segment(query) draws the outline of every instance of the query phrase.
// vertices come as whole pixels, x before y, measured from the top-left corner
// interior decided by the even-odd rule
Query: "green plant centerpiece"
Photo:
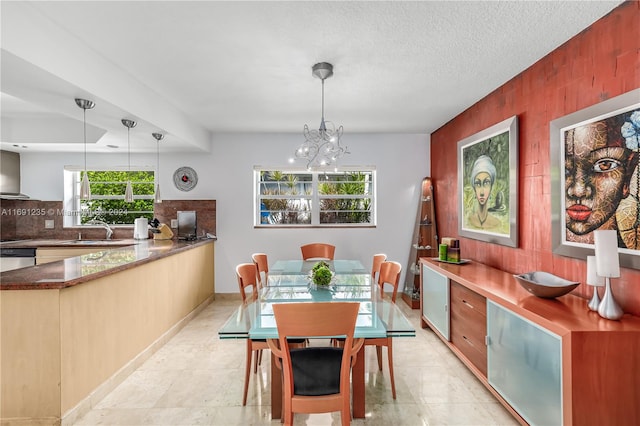
[[[311,271],[311,275],[312,281],[315,285],[320,286],[328,286],[331,282],[333,275],[329,267],[329,263],[322,261],[318,261],[313,267]]]

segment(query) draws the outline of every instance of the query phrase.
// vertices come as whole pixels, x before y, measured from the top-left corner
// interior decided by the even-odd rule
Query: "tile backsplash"
[[[6,240],[11,239],[19,240],[26,239],[77,239],[81,230],[83,239],[104,239],[105,231],[99,228],[63,228],[63,215],[57,214],[63,210],[63,201],[15,200],[0,200],[0,239]],[[216,200],[163,200],[163,202],[154,205],[155,217],[162,223],[171,226],[171,219],[177,219],[177,211],[184,210],[195,210],[197,217],[197,235],[200,236],[207,232],[216,235]],[[115,226],[112,239],[125,239],[133,237],[133,226]],[[47,221],[53,221],[53,228],[45,228]],[[176,239],[178,230],[172,229]]]

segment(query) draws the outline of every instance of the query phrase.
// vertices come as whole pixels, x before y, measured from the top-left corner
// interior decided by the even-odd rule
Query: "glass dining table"
[[[266,286],[261,289],[255,301],[241,305],[218,331],[219,339],[278,339],[278,334],[272,307],[274,303],[289,303],[298,302],[311,303],[337,301],[359,302],[360,306],[354,334],[356,338],[406,337],[415,337],[415,329],[402,312],[388,297],[381,297],[370,274],[358,260],[339,260],[329,261],[329,266],[334,274],[331,285],[324,287],[317,287],[310,282],[309,273],[316,261],[290,260],[279,260],[274,263],[270,270]],[[357,356],[357,361],[352,371],[353,418],[365,418],[365,389],[364,346]],[[282,384],[280,379],[276,380],[270,379],[272,418],[276,419],[281,417],[281,400]],[[271,372],[275,369],[274,357],[271,357]]]

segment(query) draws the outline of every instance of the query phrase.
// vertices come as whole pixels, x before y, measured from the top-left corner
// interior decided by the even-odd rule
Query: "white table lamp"
[[[624,312],[615,300],[611,289],[610,278],[616,278],[620,276],[617,230],[596,230],[594,233],[596,266],[596,274],[601,277],[605,277],[605,293],[601,302],[598,308],[599,315],[606,319],[617,320],[623,316]]]
[[[593,311],[598,311],[600,300],[597,287],[605,287],[605,281],[603,277],[597,275],[596,270],[596,256],[587,256],[587,276],[586,283],[591,286],[593,286],[593,295],[591,299],[588,304],[588,308]]]

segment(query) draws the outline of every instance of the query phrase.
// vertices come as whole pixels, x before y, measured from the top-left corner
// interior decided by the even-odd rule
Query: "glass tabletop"
[[[270,271],[267,282],[267,287],[301,287],[308,286],[311,281],[310,275],[301,273],[299,274],[282,274],[274,273]],[[370,273],[357,273],[351,272],[349,273],[335,273],[332,280],[331,285],[333,287],[343,287],[347,286],[352,287],[364,287],[371,288],[372,282]]]
[[[387,298],[381,298],[377,291],[373,291],[369,273],[365,274],[354,274],[347,279],[342,279],[345,275],[336,274],[336,284],[323,289],[311,286],[304,275],[286,280],[280,278],[280,285],[273,285],[269,276],[270,286],[261,289],[258,299],[246,305],[241,305],[231,316],[218,332],[220,338],[249,338],[256,339],[277,338],[278,335],[272,308],[274,303],[290,303],[295,302],[312,303],[336,301],[352,301],[361,303],[354,336],[366,338],[395,337],[415,337],[415,329],[398,307]]]
[[[290,260],[277,260],[270,268],[270,274],[279,275],[307,275],[311,269],[318,261]],[[329,264],[330,269],[337,274],[360,274],[369,273],[359,260],[346,260],[338,259],[336,260],[325,261]]]

